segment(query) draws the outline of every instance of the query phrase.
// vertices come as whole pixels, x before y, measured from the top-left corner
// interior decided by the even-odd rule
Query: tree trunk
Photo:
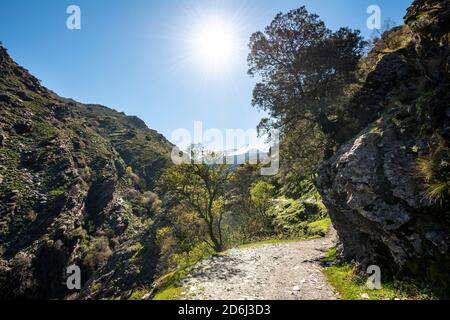
[[[214,246],[214,250],[218,252],[222,252],[223,251],[223,247],[221,241],[219,241],[215,235],[213,225],[213,221],[209,222],[208,223],[208,230],[211,241],[212,241]]]
[[[336,140],[338,136],[337,134],[339,130],[339,124],[337,121],[333,121],[329,120],[325,113],[319,112],[315,117],[315,118],[321,129],[323,133],[327,135],[329,137],[334,140],[338,143],[341,143],[341,141],[336,141]]]

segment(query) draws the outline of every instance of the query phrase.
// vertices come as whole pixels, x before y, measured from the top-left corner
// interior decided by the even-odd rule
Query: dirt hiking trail
[[[326,279],[322,272],[321,260],[328,249],[334,246],[336,241],[336,232],[332,229],[327,237],[306,241],[259,245],[253,247],[231,250],[222,255],[212,257],[196,265],[182,282],[183,290],[182,295],[183,299],[204,300],[334,300],[339,297]]]

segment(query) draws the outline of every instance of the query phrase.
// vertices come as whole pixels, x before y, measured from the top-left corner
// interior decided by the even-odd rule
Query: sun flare
[[[237,36],[235,31],[232,26],[219,19],[212,19],[199,27],[197,29],[194,33],[193,41],[195,58],[199,61],[199,63],[208,68],[212,68],[215,70],[222,69],[231,65],[237,54]]]

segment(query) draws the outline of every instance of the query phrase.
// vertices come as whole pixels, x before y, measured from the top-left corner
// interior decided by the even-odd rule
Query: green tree
[[[299,123],[306,122],[315,125],[334,142],[341,143],[347,138],[341,134],[342,120],[340,114],[345,88],[356,79],[355,73],[360,59],[363,55],[366,43],[362,38],[359,31],[354,31],[348,28],[342,28],[335,32],[331,32],[320,19],[317,15],[309,13],[304,6],[285,14],[279,13],[264,32],[256,32],[251,37],[249,46],[251,51],[248,57],[249,75],[259,75],[262,80],[256,85],[253,95],[253,105],[269,112],[271,119],[261,122],[262,127],[276,127],[286,131],[298,128]]]
[[[246,163],[237,167],[232,174],[230,178],[229,182],[227,186],[227,203],[233,208],[231,208],[234,212],[239,211],[244,211],[241,213],[245,214],[251,210],[251,197],[250,192],[251,186],[261,178],[260,171],[262,166],[258,165],[254,165]]]
[[[238,244],[244,242],[255,241],[267,236],[266,223],[265,219],[262,219],[251,199],[250,191],[253,184],[262,178],[260,172],[261,166],[246,163],[236,168],[233,173],[227,186],[226,203],[226,209],[229,213],[227,223],[232,233],[233,240]]]
[[[263,219],[267,219],[267,212],[275,195],[275,187],[267,182],[261,180],[257,182],[252,186],[250,191],[251,199],[257,210]]]
[[[204,164],[184,164],[170,167],[161,177],[158,182],[158,189],[176,202],[182,202],[200,218],[205,223],[209,238],[211,242],[207,241],[213,249],[219,252],[224,250],[223,223],[224,214],[223,205],[223,198],[225,191],[225,187],[230,175],[228,166],[224,165],[212,164],[208,165]]]

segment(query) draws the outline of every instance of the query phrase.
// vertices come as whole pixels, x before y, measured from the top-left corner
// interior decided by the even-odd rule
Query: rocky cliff
[[[172,146],[163,136],[148,128],[143,121],[101,106],[85,105],[58,96],[41,85],[39,81],[11,59],[5,48],[0,47],[0,299],[25,298],[31,299],[78,298],[78,292],[70,291],[65,284],[66,268],[74,263],[82,269],[83,298],[126,297],[144,281],[151,281],[156,263],[157,249],[152,240],[153,217],[159,201],[150,191],[162,168],[167,165]]]
[[[450,0],[416,0],[409,9],[403,26],[386,33],[366,59],[368,73],[361,88],[351,103],[354,112],[365,115],[359,118],[367,127],[347,143],[331,158],[322,165],[318,184],[340,239],[338,250],[341,259],[358,262],[364,272],[369,265],[380,265],[385,275],[412,275],[422,277],[448,294],[450,262],[450,177],[449,173],[450,161],[449,143],[450,131]]]

